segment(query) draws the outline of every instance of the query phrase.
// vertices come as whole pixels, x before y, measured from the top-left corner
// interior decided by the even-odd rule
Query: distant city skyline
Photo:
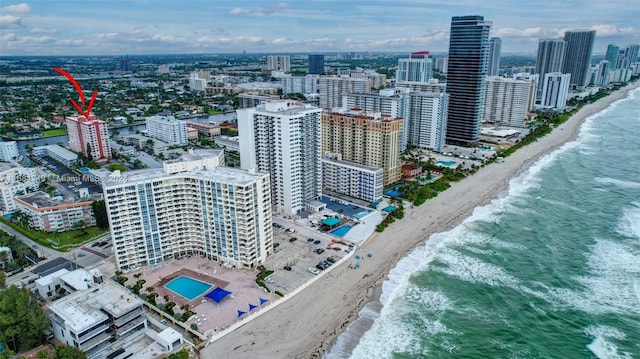
[[[623,46],[640,42],[640,11],[635,0],[621,0],[613,2],[565,0],[533,0],[523,4],[504,0],[488,2],[456,0],[445,3],[433,0],[362,1],[312,0],[301,2],[238,1],[226,2],[147,0],[117,1],[5,1],[0,5],[0,55],[87,55],[225,53],[292,53],[297,52],[376,51],[405,52],[423,50],[446,52],[448,48],[450,20],[453,16],[480,15],[493,23],[491,36],[502,38],[502,53],[536,53],[539,38],[562,38],[566,30],[587,29],[596,31],[594,53],[605,53],[608,43]]]

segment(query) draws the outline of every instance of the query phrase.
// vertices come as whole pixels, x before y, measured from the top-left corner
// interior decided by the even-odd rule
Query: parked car
[[[296,237],[292,237],[289,239],[289,243],[290,241],[291,243],[296,241],[298,238]]]
[[[319,240],[315,240],[314,243],[316,245],[320,244],[322,242]]]
[[[322,254],[324,251],[325,250],[321,248],[317,248],[315,251],[315,253],[320,254]]]
[[[330,263],[335,263],[336,261],[337,260],[332,257],[329,257],[325,260]]]
[[[279,247],[280,243],[274,243],[273,246],[274,249],[278,247]]]
[[[309,267],[308,270],[311,273],[315,275],[319,274],[320,272],[319,270],[313,267]]]
[[[284,268],[282,269],[289,271],[290,271],[293,269],[289,266],[284,266]]]

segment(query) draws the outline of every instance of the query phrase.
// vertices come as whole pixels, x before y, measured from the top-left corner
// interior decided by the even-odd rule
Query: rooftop
[[[64,148],[57,145],[48,145],[44,146],[41,146],[35,147],[31,150],[35,151],[42,150],[46,150],[66,160],[73,161],[77,160],[78,156],[74,153]]]
[[[72,329],[75,333],[79,333],[109,318],[103,311],[108,313],[117,318],[139,306],[143,303],[124,289],[106,280],[104,283],[88,290],[80,291],[71,294],[53,303],[48,307],[58,316],[65,321],[65,325]]]
[[[240,184],[249,184],[269,174],[265,173],[250,173],[241,169],[226,167],[218,167],[211,170],[202,170],[172,174],[168,174],[162,169],[146,169],[133,171],[129,171],[122,175],[117,174],[117,171],[112,173],[104,182],[105,187],[115,187],[120,185],[129,184],[156,179],[175,179],[188,177],[223,182],[230,182]]]

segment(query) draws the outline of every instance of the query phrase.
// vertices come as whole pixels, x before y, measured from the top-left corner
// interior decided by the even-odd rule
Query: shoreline
[[[489,203],[507,189],[511,180],[525,171],[543,156],[576,139],[582,124],[588,117],[603,110],[614,102],[627,96],[628,92],[640,86],[640,81],[628,85],[591,104],[586,105],[547,135],[518,150],[502,162],[483,167],[476,173],[456,183],[452,183],[452,187],[420,206],[405,210],[405,218],[391,225],[383,233],[374,233],[358,251],[359,254],[373,253],[373,257],[360,261],[361,266],[357,271],[346,267],[354,262],[350,260],[334,268],[307,288],[269,312],[249,322],[203,349],[203,357],[222,356],[229,358],[244,358],[252,356],[263,358],[320,358],[335,343],[336,339],[358,316],[363,307],[369,302],[379,300],[382,285],[399,261],[418,247],[423,246],[431,235],[446,231],[456,226],[469,216],[476,207]]]

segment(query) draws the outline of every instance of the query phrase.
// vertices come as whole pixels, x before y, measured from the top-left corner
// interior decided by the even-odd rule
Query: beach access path
[[[352,261],[347,261],[329,271],[294,297],[282,302],[267,312],[201,350],[201,358],[321,358],[332,342],[350,322],[356,319],[361,308],[368,302],[398,261],[418,246],[424,244],[430,235],[448,230],[470,215],[475,207],[488,203],[508,188],[509,181],[526,170],[538,159],[577,137],[581,125],[586,118],[604,109],[615,101],[626,97],[627,92],[638,87],[640,83],[635,82],[591,104],[584,106],[568,120],[549,134],[535,142],[518,150],[501,163],[496,163],[483,167],[475,174],[456,183],[452,187],[420,206],[405,210],[405,218],[388,226],[384,233],[376,233],[357,251],[366,258],[360,260],[360,268],[356,270],[348,268]],[[374,255],[370,258],[365,256],[368,252]]]

